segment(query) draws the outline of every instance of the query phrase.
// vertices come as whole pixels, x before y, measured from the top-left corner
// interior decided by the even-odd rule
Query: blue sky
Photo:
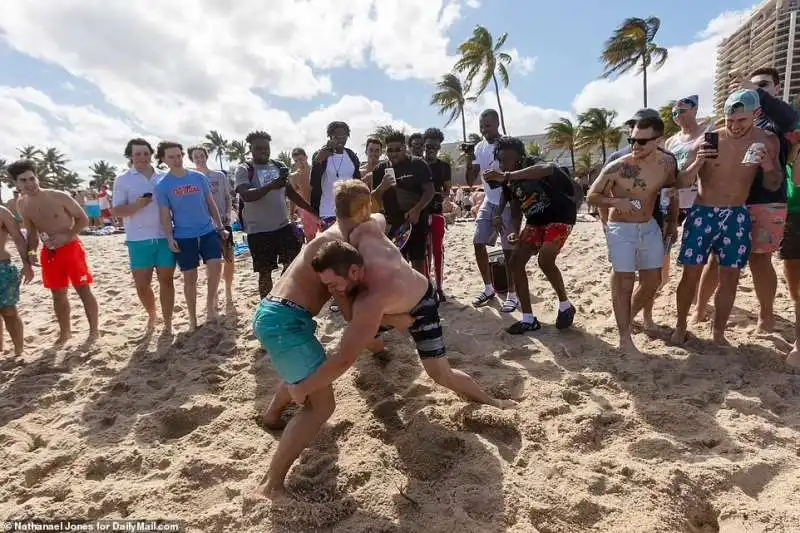
[[[323,141],[325,123],[345,119],[353,129],[352,144],[357,146],[376,124],[391,123],[409,130],[444,124],[428,103],[435,79],[449,69],[458,44],[469,36],[475,24],[483,24],[495,34],[509,32],[506,48],[516,53],[509,91],[501,93],[511,134],[538,133],[559,116],[571,116],[589,106],[602,105],[625,115],[641,106],[641,81],[629,75],[615,81],[597,81],[601,68],[598,59],[603,42],[626,16],[661,17],[657,43],[670,49],[670,60],[661,72],[652,74],[651,105],[692,93],[701,94],[701,107],[709,109],[713,80],[714,50],[720,39],[738,25],[753,5],[752,0],[643,2],[617,0],[603,3],[580,1],[544,2],[505,0],[271,0],[264,22],[253,16],[264,5],[257,0],[243,0],[231,8],[221,0],[205,0],[205,11],[191,10],[191,0],[177,0],[159,8],[94,0],[64,0],[58,4],[42,0],[7,3],[0,25],[0,111],[8,125],[0,135],[0,158],[14,159],[16,148],[25,144],[56,146],[67,153],[82,174],[90,162],[104,157],[121,166],[121,148],[132,135],[143,135],[155,141],[167,137],[190,143],[201,139],[206,131],[216,128],[229,138],[242,138],[251,129],[265,129],[273,133],[275,150],[300,145],[312,149]],[[479,109],[494,104],[494,94],[489,90],[468,113],[469,131],[475,130]],[[458,128],[446,129],[448,140],[457,140]],[[183,26],[166,23],[181,19]]]

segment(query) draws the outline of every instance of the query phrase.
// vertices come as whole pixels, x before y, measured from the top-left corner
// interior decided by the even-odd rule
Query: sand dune
[[[668,347],[666,328],[653,339],[638,333],[635,340],[648,355],[622,358],[614,349],[615,325],[611,311],[605,246],[597,223],[582,222],[573,233],[560,260],[568,290],[578,310],[573,331],[555,331],[555,296],[532,260],[530,268],[534,310],[546,327],[531,336],[513,337],[501,331],[514,320],[499,314],[499,304],[476,310],[468,304],[480,286],[471,246],[472,223],[458,223],[448,232],[446,256],[448,301],[442,308],[450,360],[497,395],[521,400],[516,412],[471,405],[436,386],[423,373],[410,339],[389,333],[390,357],[378,360],[366,355],[336,384],[337,412],[287,478],[294,500],[276,505],[243,498],[262,478],[278,436],[259,428],[256,419],[278,382],[249,326],[258,297],[248,258],[239,265],[237,309],[189,336],[178,279],[176,338],[142,337],[144,321],[129,275],[121,236],[85,239],[95,274],[104,338],[88,350],[80,344],[88,331],[79,302],[73,297],[74,340],[63,349],[48,349],[57,333],[49,296],[39,284],[24,289],[21,305],[29,346],[24,365],[14,365],[5,354],[0,374],[0,517],[167,518],[186,520],[191,532],[527,532],[556,533],[605,532],[800,532],[800,376],[784,367],[781,352],[790,348],[793,314],[782,281],[777,301],[778,331],[765,337],[754,334],[755,299],[748,273],[743,278],[728,337],[739,347],[723,351],[711,347],[706,329],[684,348]],[[324,344],[334,347],[342,332],[342,317],[322,312],[319,333]],[[655,308],[656,322],[673,326],[675,275]]]

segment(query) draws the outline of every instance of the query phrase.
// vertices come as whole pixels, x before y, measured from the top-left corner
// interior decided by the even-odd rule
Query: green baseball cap
[[[753,112],[760,107],[760,99],[758,94],[756,91],[748,89],[741,89],[731,94],[727,99],[724,105],[724,114],[727,116],[731,115],[741,109],[743,111],[748,113]]]

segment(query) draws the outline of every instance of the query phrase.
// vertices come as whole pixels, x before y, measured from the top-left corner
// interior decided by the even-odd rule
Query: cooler
[[[508,281],[506,273],[505,261],[505,257],[502,249],[498,249],[488,253],[489,261],[489,267],[491,283],[498,294],[504,294],[508,292]]]

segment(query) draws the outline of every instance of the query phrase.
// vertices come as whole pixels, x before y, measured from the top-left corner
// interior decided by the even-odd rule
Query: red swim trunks
[[[519,237],[519,240],[524,243],[539,248],[544,244],[549,243],[554,243],[559,250],[563,247],[572,229],[572,225],[561,223],[552,223],[545,225],[526,225]]]
[[[71,283],[75,288],[93,284],[93,278],[87,262],[85,250],[81,241],[77,239],[55,250],[51,250],[45,247],[41,251],[40,256],[43,284],[45,288],[52,290],[62,290],[68,288]]]

